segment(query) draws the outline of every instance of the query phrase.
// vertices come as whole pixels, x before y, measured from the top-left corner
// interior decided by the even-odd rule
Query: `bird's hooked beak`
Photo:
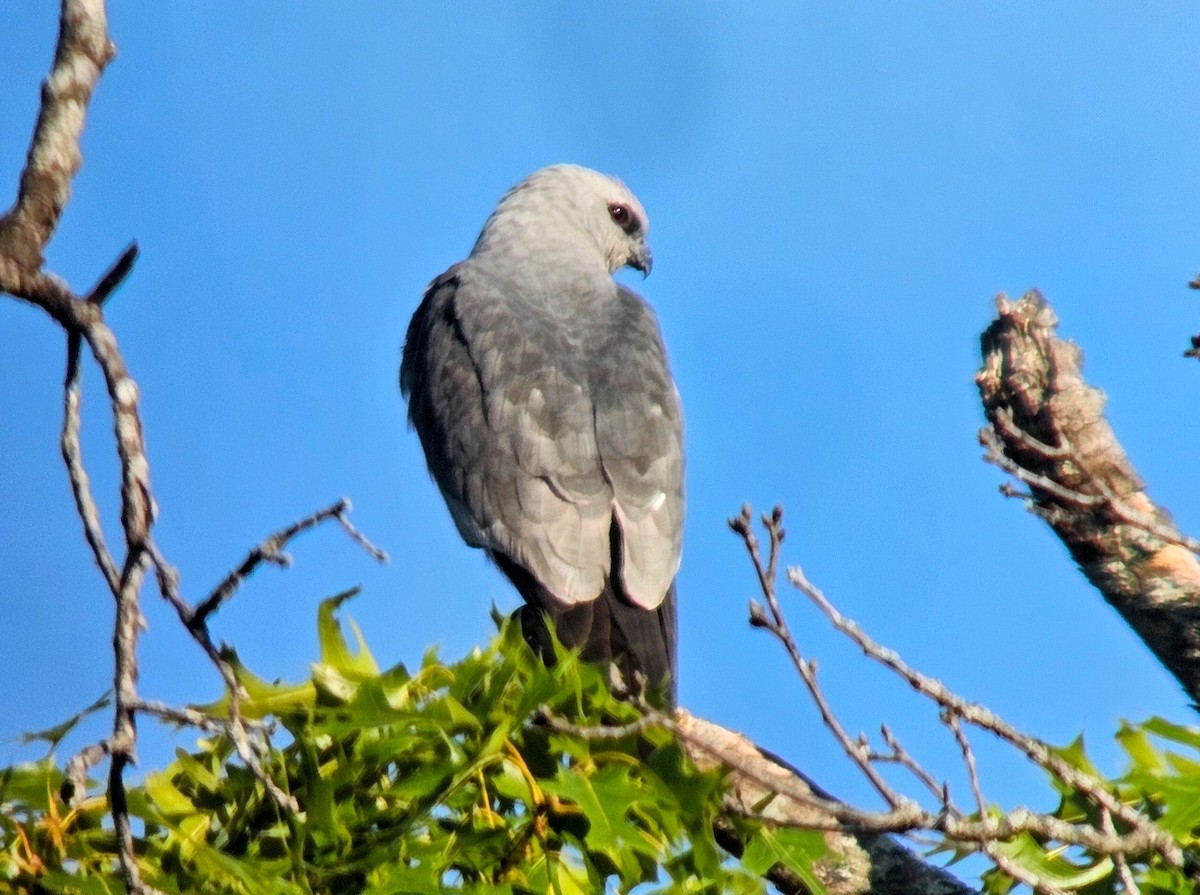
[[[631,253],[627,261],[627,266],[631,267],[643,273],[643,278],[649,276],[653,263],[652,254],[648,246],[644,242],[639,241]]]

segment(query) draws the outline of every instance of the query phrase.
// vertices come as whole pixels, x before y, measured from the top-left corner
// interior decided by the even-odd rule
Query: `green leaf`
[[[244,666],[234,651],[227,649],[222,652],[232,667],[247,696],[240,703],[241,714],[246,718],[261,719],[271,715],[281,716],[300,710],[307,710],[316,703],[316,688],[311,680],[296,684],[272,683],[256,675]],[[216,718],[227,718],[229,713],[229,698],[227,694],[220,699],[205,705],[191,706],[196,710]]]
[[[98,877],[85,877],[57,870],[52,870],[39,877],[38,881],[41,888],[48,892],[64,895],[116,895],[123,890],[116,881],[110,882]]]
[[[21,764],[0,769],[0,805],[20,804],[37,812],[48,811],[66,777],[64,773],[56,766],[51,756],[34,762]]]
[[[356,639],[357,650],[351,650],[345,638],[342,626],[336,616],[336,612],[343,602],[357,595],[361,589],[356,587],[321,601],[318,612],[318,639],[320,650],[320,664],[328,666],[338,673],[352,680],[360,680],[379,676],[379,668],[367,646],[360,630],[351,618],[346,620]]]
[[[1200,752],[1200,727],[1180,725],[1157,717],[1148,720],[1141,725],[1146,731],[1162,738],[1191,748]]]
[[[748,842],[741,860],[742,865],[751,872],[760,875],[764,874],[776,864],[781,864],[799,877],[812,895],[819,895],[827,891],[814,872],[814,862],[828,856],[829,849],[824,835],[819,831],[772,827],[764,824]]]
[[[196,805],[174,785],[167,774],[160,772],[149,772],[145,778],[141,790],[160,815],[164,817],[176,817],[197,814]]]
[[[1104,777],[1087,756],[1085,748],[1084,739],[1082,734],[1065,747],[1050,747],[1050,751],[1055,755],[1077,769],[1096,777]]]
[[[580,768],[561,768],[553,780],[543,782],[544,789],[578,806],[586,822],[586,830],[580,843],[595,859],[601,857],[619,873],[624,883],[632,885],[649,879],[643,858],[658,859],[665,855],[669,843],[654,823],[646,823],[647,818],[653,816],[653,806],[649,804],[644,785],[632,776],[628,765],[611,762],[587,772]]]
[[[993,847],[1016,865],[1049,884],[1064,891],[1078,889],[1104,879],[1113,872],[1112,858],[1102,857],[1089,864],[1075,864],[1068,860],[1059,851],[1047,852],[1030,834],[1022,833],[1009,842],[996,842]]]
[[[1155,747],[1151,738],[1144,729],[1123,722],[1115,738],[1130,758],[1134,766],[1142,770],[1152,773],[1159,773],[1165,771],[1167,766],[1163,754]]]
[[[1200,777],[1189,775],[1178,777],[1170,777],[1154,780],[1146,784],[1151,790],[1155,801],[1161,807],[1162,815],[1157,820],[1158,825],[1179,839],[1194,842],[1197,829],[1200,829]]]

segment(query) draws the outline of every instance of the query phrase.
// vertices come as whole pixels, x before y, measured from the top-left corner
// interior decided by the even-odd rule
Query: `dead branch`
[[[287,544],[300,534],[330,519],[336,519],[347,534],[374,558],[381,562],[387,562],[387,554],[375,546],[353,527],[346,516],[352,505],[347,498],[342,498],[332,505],[308,516],[271,535],[251,550],[241,564],[229,573],[223,581],[200,603],[182,619],[188,628],[194,630],[205,626],[207,619],[232,597],[244,580],[249,577],[264,561],[285,567],[290,565],[291,559],[284,551]]]
[[[79,298],[60,280],[42,270],[44,248],[53,235],[70,194],[71,180],[81,165],[80,139],[88,103],[101,73],[116,51],[108,36],[104,0],[63,0],[55,59],[42,91],[42,101],[14,206],[0,221],[0,289],[42,308],[64,328],[68,337],[62,450],[86,536],[115,601],[113,732],[107,740],[88,749],[70,767],[73,777],[85,774],[88,765],[109,756],[108,795],[123,882],[130,893],[153,893],[141,879],[135,856],[123,776],[125,767],[136,760],[136,641],[143,622],[138,597],[149,560],[145,547],[154,513],[137,405],[138,391],[127,371],[113,335],[103,321],[99,286],[95,302]],[[119,573],[104,541],[79,449],[79,409],[78,356],[81,343],[86,341],[104,376],[112,410],[121,470],[121,515],[127,551]],[[113,279],[105,295],[122,279],[130,262],[113,266],[118,273],[102,278],[101,285]]]
[[[265,772],[258,757],[267,747],[264,730],[243,720],[238,709],[242,690],[230,661],[213,645],[205,621],[262,559],[279,559],[278,549],[292,537],[328,518],[336,519],[349,536],[380,561],[387,558],[348,521],[349,501],[343,500],[276,535],[274,551],[260,550],[205,603],[199,617],[178,592],[178,574],[155,545],[150,531],[158,511],[152,493],[138,402],[139,390],[103,317],[103,304],[130,273],[137,254],[136,244],[128,247],[85,297],[77,296],[65,282],[42,269],[45,246],[54,233],[70,193],[71,180],[81,165],[79,142],[88,102],[102,71],[116,51],[108,37],[103,0],[63,0],[55,62],[43,89],[41,107],[14,207],[0,221],[0,290],[41,308],[64,329],[68,342],[60,445],[85,538],[115,603],[113,728],[111,736],[86,748],[68,762],[63,796],[69,801],[84,790],[87,771],[108,757],[108,798],[123,884],[133,895],[155,895],[156,891],[142,880],[138,866],[124,780],[125,767],[136,762],[137,714],[144,714],[227,734],[243,762],[282,809],[297,811],[296,803]],[[145,574],[153,563],[162,593],[221,674],[230,695],[228,720],[218,720],[141,699],[137,687],[137,641],[144,623],[139,600]],[[83,458],[80,439],[82,390],[79,375],[81,347],[85,342],[102,373],[109,396],[120,472],[120,517],[125,549],[120,568],[107,543]]]
[[[1131,831],[1119,840],[1106,840],[1092,827],[1084,825],[1066,825],[1054,818],[1047,817],[1037,821],[1020,811],[1012,812],[1003,821],[1006,825],[1021,816],[1020,824],[1033,823],[1026,831],[1071,844],[1079,844],[1105,854],[1142,854],[1153,850],[1172,866],[1182,866],[1183,856],[1173,839],[1149,820],[1114,796],[1103,781],[1081,771],[1060,758],[1047,744],[1018,730],[995,713],[952,692],[940,681],[916,670],[906,664],[896,652],[875,642],[853,621],[844,617],[814,585],[806,579],[798,567],[788,569],[789,578],[826,616],[835,627],[855,642],[867,657],[887,667],[919,693],[934,702],[944,716],[956,718],[988,732],[1017,749],[1033,762],[1129,826]],[[945,825],[946,832],[954,839],[957,821],[949,820]]]
[[[845,753],[892,809],[904,814],[911,813],[917,806],[893,788],[871,763],[869,745],[862,739],[853,739],[841,723],[817,681],[815,660],[803,657],[788,627],[775,590],[779,551],[784,537],[781,508],[777,506],[770,516],[764,516],[762,521],[769,537],[768,557],[766,563],[762,561],[759,545],[752,526],[750,509],[746,505],[740,515],[729,520],[729,525],[743,540],[752,561],[767,608],[750,614],[754,625],[769,630],[782,644],[820,713],[823,722],[833,735]]]
[[[1193,699],[1200,699],[1200,563],[1195,554],[1200,544],[1179,532],[1166,510],[1154,504],[1103,414],[1105,397],[1081,377],[1082,354],[1076,345],[1056,337],[1057,317],[1040,292],[1030,292],[1017,301],[997,298],[998,316],[982,336],[983,365],[976,378],[989,426],[980,434],[989,459],[1029,487],[1029,507],[1052,527],[1089,580],[1130,625]]]
[[[996,845],[1025,832],[1049,842],[1080,846],[1122,860],[1154,853],[1172,866],[1181,867],[1184,857],[1173,839],[1146,817],[1119,801],[1102,781],[1081,772],[1058,757],[1048,746],[1016,729],[985,708],[959,697],[938,681],[911,668],[894,652],[873,641],[856,623],[842,616],[797,567],[788,569],[788,579],[812,601],[840,631],[850,637],[868,657],[884,665],[933,703],[960,748],[976,805],[976,816],[970,817],[951,800],[947,784],[937,785],[883,728],[889,753],[872,749],[864,734],[853,740],[833,712],[815,677],[813,662],[800,653],[778,599],[773,577],[783,536],[781,509],[761,519],[770,540],[765,561],[752,527],[749,507],[729,523],[747,547],[765,603],[751,602],[750,624],[767,630],[784,646],[832,735],[888,805],[888,810],[873,812],[846,806],[829,797],[787,766],[763,767],[762,756],[718,733],[714,741],[699,742],[680,719],[663,719],[661,723],[675,730],[696,763],[715,762],[731,769],[735,795],[745,790],[751,798],[739,808],[755,812],[767,801],[770,809],[784,808],[783,816],[760,815],[777,822],[842,833],[934,833],[951,842],[976,848],[989,856],[1000,869],[1042,895],[1056,895],[1055,887],[1008,860]],[[1107,825],[1073,823],[1021,809],[997,817],[988,811],[964,722],[985,730],[1011,745],[1097,806]],[[931,810],[887,786],[878,786],[874,763],[895,761],[911,768],[917,781],[936,798]],[[1118,835],[1111,820],[1119,817],[1126,831]]]
[[[797,566],[787,570],[791,582],[815,604],[836,628],[852,640],[867,657],[883,665],[905,681],[917,692],[934,702],[940,710],[988,732],[1022,752],[1034,763],[1053,774],[1065,784],[1085,794],[1099,807],[1110,812],[1132,826],[1146,826],[1146,821],[1138,813],[1115,798],[1101,781],[1080,771],[1058,757],[1047,744],[1018,730],[987,708],[967,700],[949,690],[942,682],[920,672],[906,664],[896,652],[877,643],[852,620],[845,618],[819,589],[810,583]],[[1147,834],[1164,852],[1164,858],[1177,867],[1181,858],[1171,838],[1152,826],[1147,828]]]
[[[42,102],[13,208],[0,221],[0,284],[19,279],[14,273],[33,275],[42,269],[44,248],[51,238],[70,195],[71,181],[83,162],[79,144],[91,95],[105,68],[117,51],[108,35],[104,0],[62,0],[60,30],[53,66],[42,88]]]

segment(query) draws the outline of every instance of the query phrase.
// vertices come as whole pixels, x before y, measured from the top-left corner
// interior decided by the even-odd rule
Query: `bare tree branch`
[[[825,831],[831,858],[813,869],[831,895],[905,893],[909,895],[966,895],[970,890],[951,875],[919,858],[894,840],[871,829],[875,817],[834,800],[794,768],[768,754],[741,734],[677,709],[674,718],[658,715],[661,724],[674,731],[690,760],[702,769],[724,768],[728,770],[727,808],[732,814],[758,818],[774,823]],[[806,891],[776,867],[768,876],[785,893]],[[737,854],[736,838],[722,837],[722,845]]]
[[[1104,783],[1072,767],[1041,742],[1016,730],[990,711],[951,692],[942,683],[909,667],[895,652],[876,643],[852,621],[843,617],[797,567],[788,569],[788,578],[822,611],[838,630],[850,637],[868,657],[883,664],[938,707],[941,718],[953,734],[964,757],[979,819],[969,818],[950,799],[948,785],[937,786],[928,775],[913,771],[918,781],[937,798],[937,810],[927,810],[906,798],[885,798],[891,809],[873,813],[842,805],[824,795],[814,798],[816,788],[778,777],[749,753],[723,754],[723,746],[700,745],[700,751],[730,767],[737,781],[735,793],[745,787],[761,801],[774,793],[785,801],[794,800],[802,811],[794,822],[817,829],[883,833],[933,832],[950,842],[971,846],[987,854],[1001,870],[1042,895],[1058,895],[1055,887],[1012,860],[998,844],[1028,833],[1043,841],[1081,846],[1103,855],[1124,859],[1155,854],[1173,867],[1183,867],[1184,856],[1170,835],[1112,794]],[[1107,826],[1073,823],[1020,809],[998,816],[988,810],[963,722],[984,729],[1023,752],[1028,758],[1094,803],[1109,820]],[[771,573],[783,538],[781,510],[761,519],[770,539],[767,562],[763,562],[748,508],[730,524],[747,545],[766,605],[751,602],[751,624],[768,630],[785,647],[833,736],[873,784],[877,778],[863,769],[877,761],[892,761],[903,753],[884,727],[884,736],[892,752],[871,751],[864,736],[854,743],[834,716],[811,671],[811,660],[802,659],[779,603]],[[688,731],[680,723],[674,726],[685,745],[690,741]],[[1128,830],[1118,835],[1111,818],[1117,817]]]
[[[107,585],[115,598],[113,732],[107,740],[84,751],[70,766],[71,780],[82,776],[89,765],[109,755],[108,795],[123,882],[129,892],[150,895],[155,891],[142,881],[134,852],[132,827],[128,813],[123,775],[125,767],[136,760],[137,640],[143,621],[137,599],[149,561],[146,545],[154,511],[137,407],[138,393],[100,310],[103,298],[122,278],[129,263],[118,263],[94,290],[95,302],[79,298],[60,280],[42,270],[44,248],[54,233],[70,193],[71,180],[81,165],[80,139],[89,100],[103,70],[116,51],[108,35],[103,0],[63,0],[55,60],[42,92],[42,101],[14,207],[0,220],[0,289],[42,308],[66,330],[68,342],[62,449],[85,534]],[[126,550],[120,573],[104,541],[79,446],[79,350],[85,340],[104,375],[112,409],[121,471],[121,513]]]
[[[870,759],[869,745],[862,739],[854,740],[841,723],[817,681],[815,660],[805,658],[787,626],[775,589],[779,550],[784,538],[781,508],[777,506],[771,515],[761,518],[769,537],[768,559],[764,565],[759,552],[758,542],[753,532],[750,509],[746,505],[740,515],[729,520],[729,525],[743,540],[751,557],[767,607],[766,612],[751,613],[755,624],[768,630],[781,642],[820,713],[823,721],[846,754],[891,808],[902,812],[914,809],[915,804],[894,789],[876,769]]]
[[[976,759],[965,731],[958,716],[945,710],[942,719],[952,732],[961,752],[968,775],[970,788],[975,799],[978,813],[981,818],[988,815],[988,807],[978,775]],[[980,848],[994,864],[1013,879],[1026,885],[1040,895],[1063,895],[1058,889],[1049,885],[1008,858],[994,841],[983,841]],[[1115,833],[1110,828],[1106,833]]]
[[[77,296],[63,281],[42,269],[44,249],[54,232],[70,194],[70,183],[81,162],[79,142],[88,101],[104,67],[116,51],[107,35],[104,0],[63,0],[56,60],[43,90],[42,104],[14,208],[0,219],[0,290],[40,307],[64,329],[68,340],[61,449],[85,536],[104,579],[115,600],[113,732],[107,739],[86,748],[68,762],[65,798],[83,791],[87,770],[108,756],[108,797],[123,882],[129,893],[152,895],[156,891],[140,878],[124,780],[124,768],[136,762],[137,714],[149,714],[211,730],[216,724],[228,735],[242,761],[281,808],[297,811],[295,800],[280,789],[262,767],[258,753],[267,745],[255,742],[238,709],[241,687],[231,663],[212,643],[204,620],[233,590],[258,561],[269,557],[265,551],[210,604],[199,618],[178,592],[178,575],[161,554],[150,535],[157,510],[152,493],[138,404],[139,392],[103,315],[103,304],[127,277],[137,256],[136,244],[128,247],[85,297]],[[144,623],[139,598],[146,571],[154,563],[161,591],[223,677],[230,694],[229,721],[203,720],[187,710],[175,710],[140,699],[137,688],[137,640]],[[82,390],[79,375],[81,346],[86,342],[103,375],[110,402],[121,477],[120,514],[125,550],[120,570],[105,539],[80,444]],[[335,518],[348,535],[379,560],[386,556],[357,531],[347,518],[349,502],[344,500],[277,535],[276,552],[288,539],[327,518]]]
[[[42,268],[44,248],[53,235],[70,194],[71,181],[83,162],[79,144],[91,95],[105,67],[115,57],[116,49],[108,35],[104,0],[62,0],[60,30],[53,66],[42,88],[42,101],[14,206],[0,221],[0,289],[8,278],[7,266],[32,274]]]
[[[91,491],[90,479],[83,461],[80,433],[82,422],[81,410],[82,392],[79,376],[80,337],[76,332],[68,335],[67,360],[67,372],[64,385],[64,415],[60,444],[77,510],[83,525],[86,540],[111,592],[116,593],[120,588],[119,574],[104,537],[98,509]]]
[[[264,562],[285,566],[290,565],[290,557],[283,551],[287,544],[300,534],[317,526],[330,519],[336,519],[347,534],[377,561],[387,562],[387,554],[371,543],[346,518],[352,504],[348,499],[342,498],[337,502],[302,519],[271,535],[251,550],[241,564],[230,573],[183,621],[192,630],[205,626],[208,617],[232,597],[243,581],[248,577]]]
[[[82,393],[79,381],[81,337],[77,331],[69,331],[67,342],[67,369],[64,385],[64,419],[60,443],[78,513],[84,526],[85,537],[110,590],[115,594],[119,589],[119,578],[116,567],[105,541],[97,507],[91,491],[89,475],[83,462],[80,437]],[[137,257],[137,245],[132,243],[95,285],[86,298],[88,303],[101,307],[129,274]]]
[[[1154,851],[1172,866],[1182,866],[1183,856],[1172,838],[1131,807],[1124,804],[1110,792],[1104,782],[1075,768],[1059,757],[1043,742],[1018,730],[987,708],[967,700],[949,690],[943,683],[910,667],[896,652],[877,643],[853,621],[844,617],[820,590],[810,583],[800,569],[794,566],[787,571],[791,582],[815,604],[838,630],[845,634],[871,659],[887,667],[905,681],[917,692],[936,703],[941,711],[991,733],[1019,750],[1035,763],[1132,828],[1116,850],[1131,853]],[[1062,822],[1047,817],[1046,825],[1039,833],[1066,842],[1083,845],[1106,854],[1113,854],[1114,841],[1104,841],[1092,827],[1075,827],[1073,832],[1057,825]],[[957,824],[950,820],[946,825],[947,832]],[[1015,812],[1008,816],[1008,822],[1021,813]]]
[[[998,316],[982,337],[983,365],[976,378],[989,426],[981,435],[990,460],[1029,486],[1030,508],[1047,521],[1090,581],[1131,626],[1193,699],[1200,700],[1200,579],[1199,542],[1180,533],[1165,510],[1154,504],[1103,414],[1105,396],[1083,380],[1079,347],[1056,336],[1057,317],[1040,293],[1030,292],[1017,301],[997,298]]]
[[[881,735],[889,750],[888,752],[871,752],[868,760],[899,765],[909,771],[930,793],[934,798],[938,799],[944,810],[954,813],[958,811],[950,801],[948,788],[945,783],[940,783],[912,756],[907,752],[894,735],[888,725],[885,723],[881,725]]]

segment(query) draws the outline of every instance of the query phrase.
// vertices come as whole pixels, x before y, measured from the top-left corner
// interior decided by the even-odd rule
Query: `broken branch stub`
[[[1195,554],[1197,542],[1181,534],[1166,511],[1154,504],[1104,415],[1105,396],[1081,377],[1082,354],[1077,345],[1056,336],[1057,317],[1043,295],[1033,290],[1016,301],[997,297],[998,316],[981,336],[983,363],[976,380],[989,426],[980,433],[989,459],[1027,485],[1030,508],[1047,522],[1091,582],[1132,627],[1193,698],[1200,700],[1200,565]]]

